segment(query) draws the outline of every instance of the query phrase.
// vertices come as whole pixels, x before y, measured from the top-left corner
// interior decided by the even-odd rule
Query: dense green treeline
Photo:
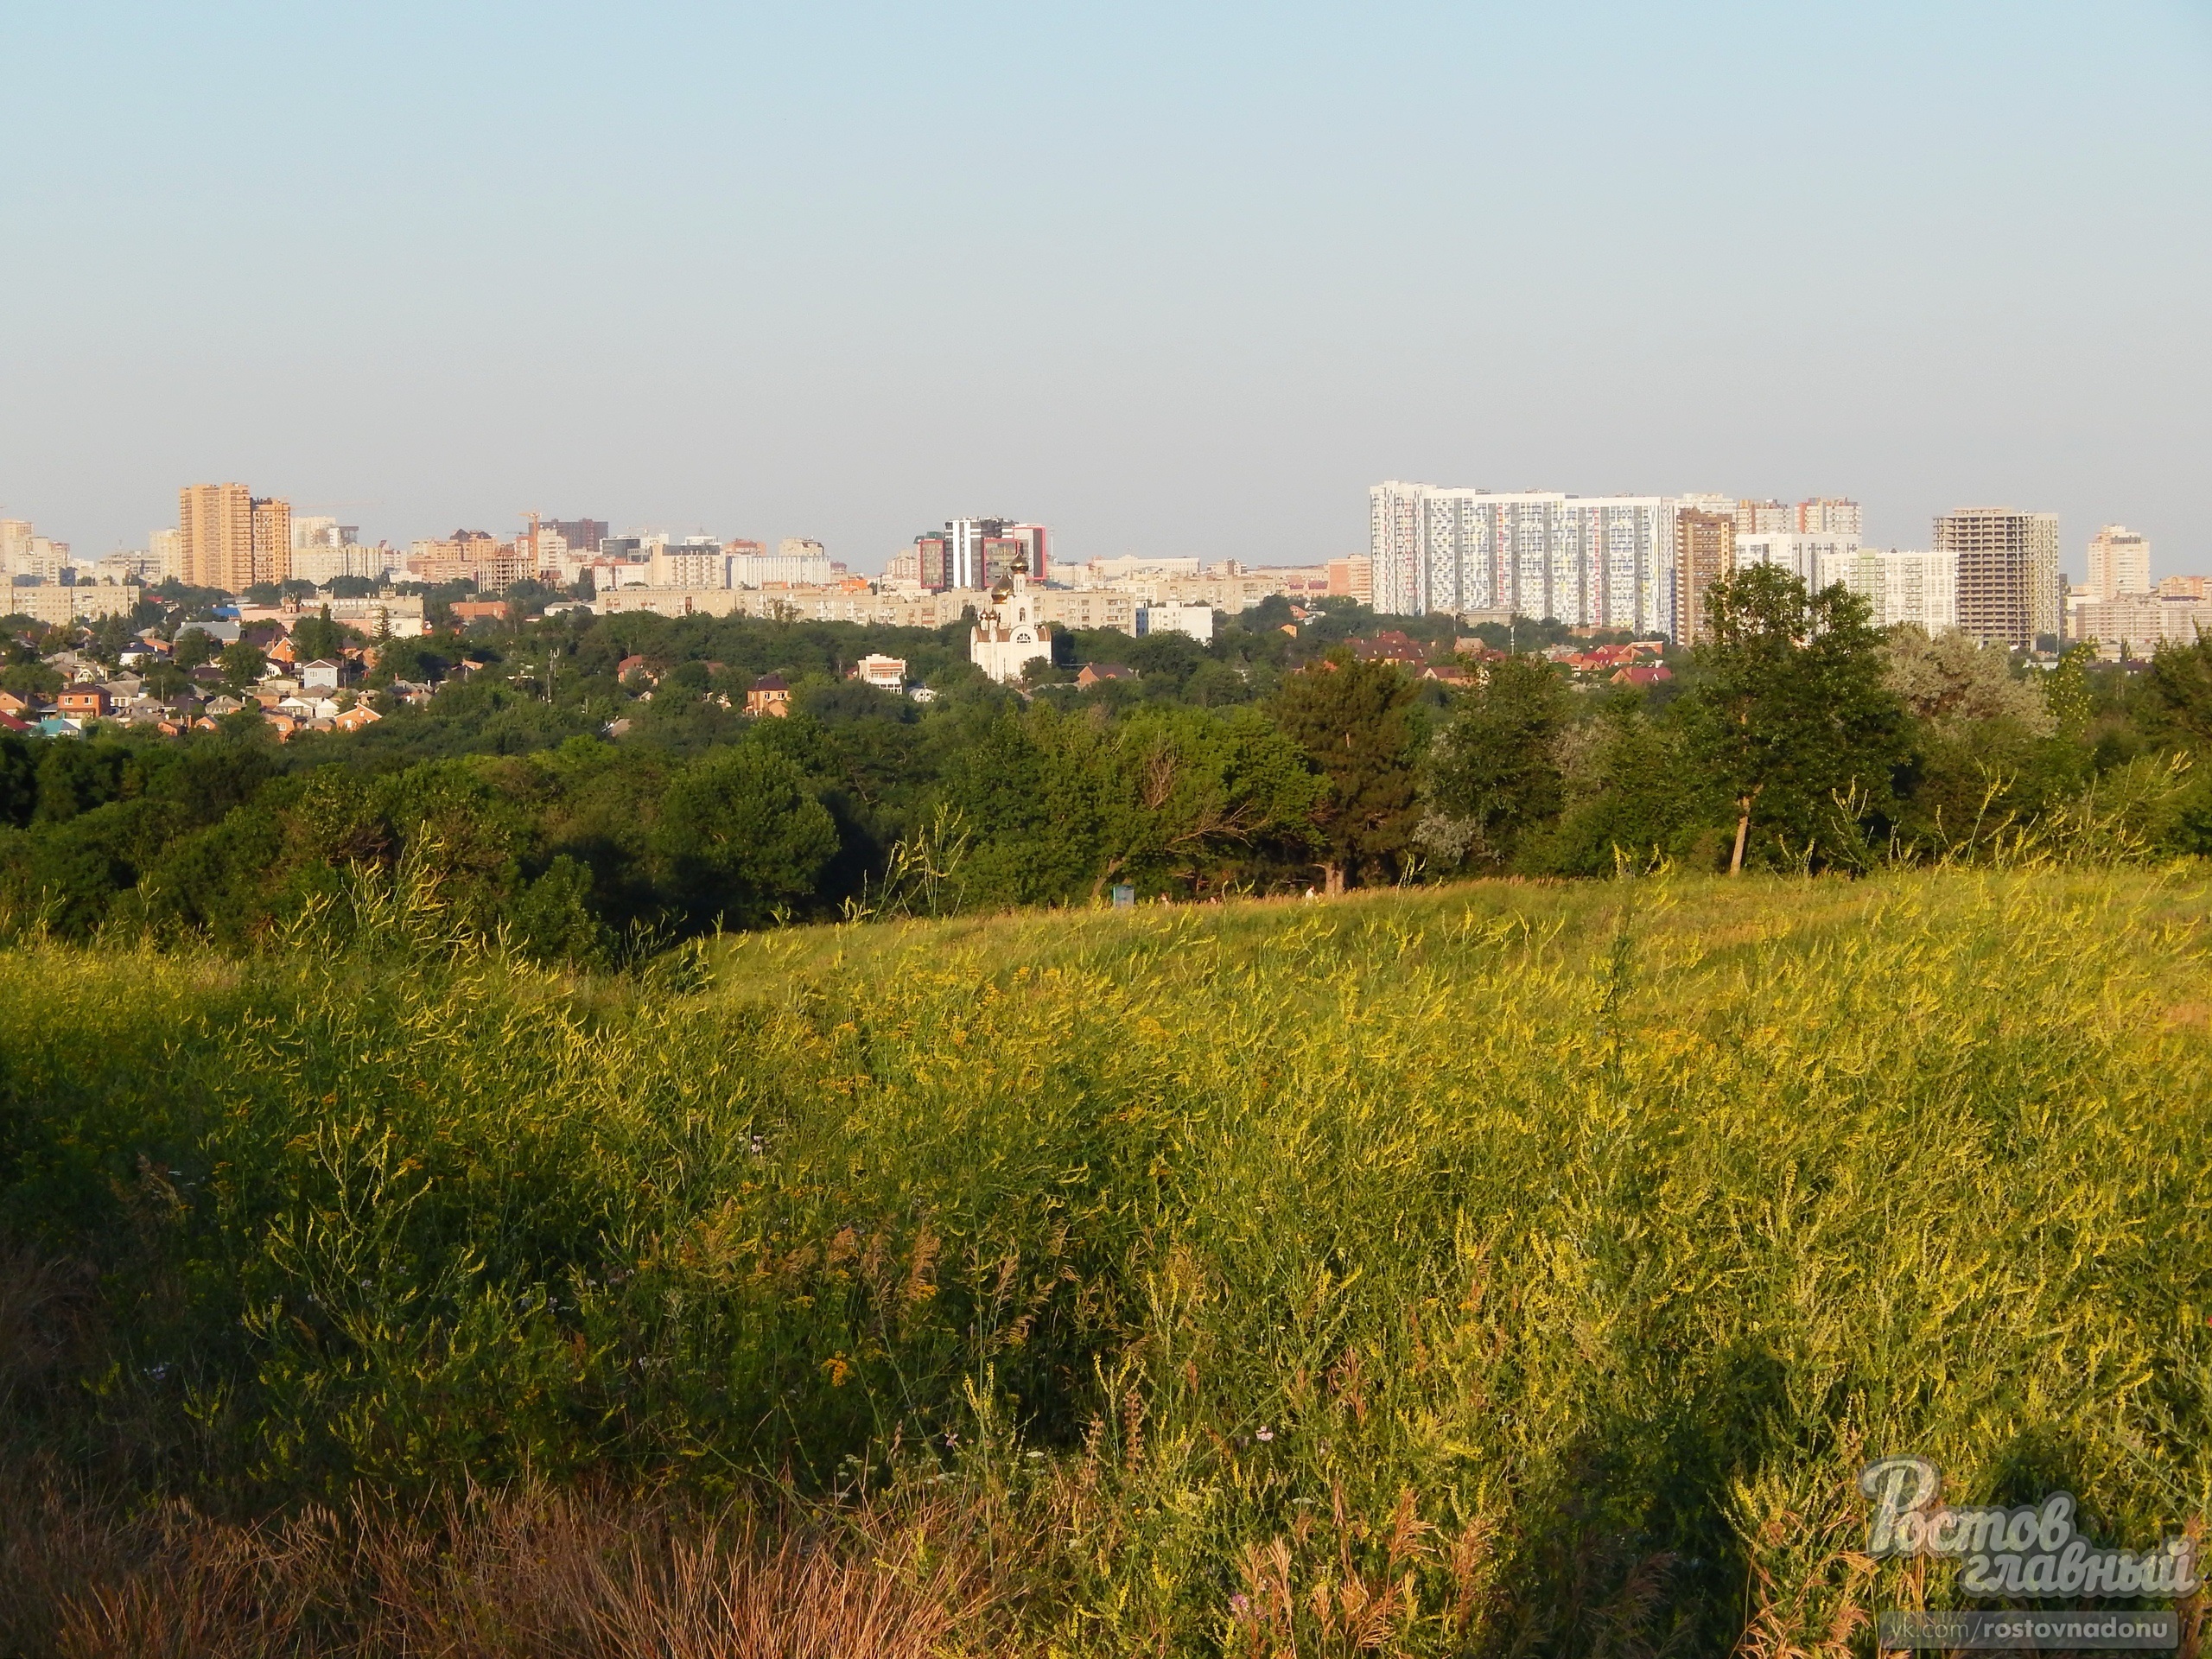
[[[2082,652],[2044,671],[1955,636],[1875,633],[1857,601],[1758,567],[1715,591],[1713,634],[1656,686],[1582,684],[1541,655],[1493,659],[1462,690],[1346,652],[1333,638],[1373,623],[1363,612],[1325,613],[1297,637],[1254,614],[1205,646],[1181,636],[1073,641],[1120,657],[1139,677],[1077,689],[1063,664],[1021,690],[993,684],[965,664],[958,633],[622,613],[385,643],[369,687],[388,712],[366,729],[271,741],[251,714],[178,741],[104,727],[82,740],[0,737],[0,919],[71,938],[202,938],[237,950],[310,931],[346,936],[400,899],[459,938],[500,937],[537,960],[613,963],[682,936],[794,918],[1097,901],[1110,885],[1179,899],[1491,873],[1592,877],[1618,866],[1863,870],[1891,859],[1976,856],[2018,837],[2069,837],[2106,857],[2212,852],[2212,771],[2186,765],[2212,734],[2212,645],[2164,652],[2139,674],[2094,666]],[[899,653],[931,698],[903,697],[842,677],[861,654]],[[772,671],[793,686],[788,719],[747,715],[745,693]],[[424,707],[392,702],[381,688],[412,674],[442,683]],[[1448,652],[1447,619],[1421,625]]]

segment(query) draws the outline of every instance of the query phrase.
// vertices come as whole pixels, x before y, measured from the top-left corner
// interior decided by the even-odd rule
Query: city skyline
[[[1633,495],[1848,493],[1866,505],[1869,543],[1920,547],[1935,517],[1965,505],[2027,501],[2059,514],[2069,577],[2099,524],[2139,528],[2165,571],[2212,567],[2193,500],[2197,460],[2212,444],[2212,226],[2186,204],[2212,199],[2212,15],[2186,4],[1863,6],[1286,9],[744,12],[671,6],[616,24],[591,8],[393,7],[309,16],[246,0],[211,17],[124,1],[110,8],[14,8],[1,25],[17,142],[0,156],[16,328],[0,346],[0,508],[97,555],[137,544],[188,480],[244,478],[397,543],[538,510],[823,543],[870,568],[948,512],[1012,510],[1054,525],[1069,557],[1179,554],[1303,563],[1358,551],[1362,493],[1377,477]],[[910,89],[953,82],[1023,86],[1018,121],[931,120]],[[1412,79],[1412,42],[1426,62],[1572,66],[1572,109],[1548,73]],[[254,99],[177,99],[177,86],[251,85]],[[496,88],[552,89],[518,121]]]
[[[1798,502],[1681,491],[1634,496],[1554,490],[1500,491],[1480,486],[1463,487],[1394,484],[1370,487],[1366,547],[1313,557],[1253,558],[1213,548],[1194,555],[1187,551],[1126,550],[1117,556],[1094,552],[1058,556],[1058,562],[1082,564],[1101,558],[1169,560],[1196,558],[1202,563],[1228,560],[1251,566],[1304,566],[1374,552],[1376,520],[1374,495],[1376,489],[1404,489],[1423,496],[1491,504],[1510,512],[1513,503],[1571,503],[1575,512],[1618,505],[1649,511],[1663,503],[1683,508],[1734,508],[1738,536],[1793,535],[1800,539],[1822,532],[1801,529],[1807,515],[1835,505],[1847,512],[1853,527],[1859,524],[1866,505],[1848,498],[1810,497]],[[920,543],[950,532],[954,524],[1012,523],[982,519],[948,521],[946,533],[925,529],[908,543],[878,556],[830,549],[817,536],[747,537],[739,531],[702,524],[683,528],[668,523],[626,524],[618,520],[584,518],[569,521],[526,511],[516,515],[521,524],[506,529],[505,538],[529,537],[531,520],[540,518],[550,532],[582,524],[610,539],[660,538],[669,543],[757,548],[773,543],[804,543],[855,574],[872,577],[894,574]],[[194,499],[216,491],[238,495],[241,512],[247,500],[247,486],[230,483],[184,486],[176,524],[154,527],[145,535],[108,550],[93,550],[65,535],[50,537],[50,526],[10,517],[0,503],[0,522],[19,526],[26,535],[35,530],[42,542],[50,538],[80,565],[125,553],[151,556],[152,563],[161,564],[164,541],[175,544],[178,575],[197,568],[191,526]],[[2171,558],[2155,562],[2145,534],[2115,520],[2105,519],[2087,537],[2076,537],[2054,513],[2038,512],[2031,516],[2050,522],[2056,537],[2056,568],[2068,585],[2099,582],[2100,556],[2113,532],[2122,536],[2145,575],[2141,578],[2145,587],[2166,577],[2199,575],[2201,569],[2183,569]],[[493,520],[480,513],[480,523],[410,537],[381,536],[359,524],[341,524],[336,517],[302,513],[289,499],[276,497],[266,503],[287,514],[293,526],[313,529],[315,543],[388,547],[396,552],[462,535],[503,540],[502,531],[483,528]],[[1872,550],[1925,551],[1942,539],[1943,521],[1961,513],[2013,511],[1983,505],[1952,506],[1932,519],[1933,536],[1894,541],[1852,531],[1851,538]],[[1651,561],[1655,524],[1637,541],[1645,550],[1631,563],[1631,569]],[[1672,614],[1672,594],[1646,601],[1643,609]],[[1415,582],[1408,570],[1406,594],[1428,595],[1428,581]],[[1484,608],[1477,593],[1458,607]],[[1770,511],[1781,530],[1774,532],[1764,527]],[[1630,578],[1635,586],[1649,586],[1649,574]],[[253,497],[251,504],[257,513],[264,502]],[[1027,532],[1042,529],[1033,524],[1015,527]],[[1537,576],[1540,585],[1549,583],[1549,575]],[[1578,606],[1571,613],[1586,621]],[[358,507],[359,503],[337,503],[333,505]],[[302,545],[294,535],[289,545]],[[1657,565],[1668,564],[1662,554]]]

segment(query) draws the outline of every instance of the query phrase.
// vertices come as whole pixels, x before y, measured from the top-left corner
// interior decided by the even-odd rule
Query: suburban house
[[[1102,682],[1111,680],[1135,680],[1138,677],[1135,671],[1122,664],[1085,664],[1079,671],[1076,682],[1078,687],[1087,689]]]
[[[788,683],[780,674],[771,672],[758,678],[746,695],[746,711],[748,715],[788,716],[791,691]]]
[[[860,658],[849,677],[868,684],[896,693],[903,691],[907,667],[906,660],[877,653],[870,653]]]

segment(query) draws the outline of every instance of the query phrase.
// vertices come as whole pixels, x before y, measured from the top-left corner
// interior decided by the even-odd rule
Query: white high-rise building
[[[320,516],[296,516],[289,520],[293,550],[296,551],[310,548],[352,545],[358,539],[358,526],[340,524],[334,518]]]
[[[1821,579],[1822,560],[1854,554],[1858,549],[1858,537],[1788,531],[1745,534],[1739,531],[1735,539],[1735,561],[1738,569],[1752,563],[1771,563],[1798,575],[1811,591],[1829,584]]]
[[[1873,626],[1885,627],[1903,623],[1916,623],[1931,636],[1958,626],[1958,556],[1954,552],[1870,549],[1854,545],[1823,554],[1819,560],[1816,582],[1823,588],[1840,583],[1869,602]]]
[[[2150,547],[2146,537],[2120,524],[2105,524],[2088,544],[2088,586],[2094,600],[2108,601],[2124,594],[2146,594],[2153,591],[2150,577]]]
[[[1391,481],[1370,490],[1370,550],[1374,609],[1393,614],[1505,610],[1570,624],[1652,632],[1673,626],[1675,524],[1681,501],[1657,496],[1572,497],[1560,493],[1501,493]]]
[[[181,529],[156,529],[149,534],[149,553],[157,572],[155,580],[165,580],[181,575],[183,556],[183,537]]]

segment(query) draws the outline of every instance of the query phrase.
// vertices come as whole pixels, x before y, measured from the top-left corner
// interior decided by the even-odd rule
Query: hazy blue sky
[[[1858,497],[1872,540],[1924,546],[1932,512],[1966,503],[2059,511],[2069,569],[2097,522],[2120,518],[2152,535],[2158,570],[2212,569],[2212,6],[2200,3],[1295,4],[930,5],[0,3],[0,508],[94,553],[143,543],[187,480],[237,479],[398,542],[466,524],[507,531],[521,509],[766,537],[809,533],[871,571],[917,530],[963,512],[1040,518],[1074,557],[1136,550],[1289,562],[1363,549],[1366,486],[1389,476],[1464,486]]]

